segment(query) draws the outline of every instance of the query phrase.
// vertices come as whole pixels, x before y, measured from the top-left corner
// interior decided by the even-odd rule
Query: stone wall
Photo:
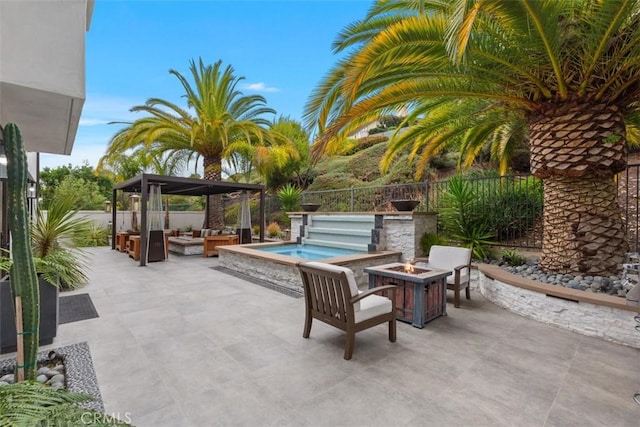
[[[598,337],[606,340],[640,349],[640,335],[635,331],[634,312],[617,308],[583,302],[577,302],[549,296],[543,293],[528,290],[492,279],[479,272],[479,289],[482,295],[497,305],[525,317],[585,335]]]
[[[407,215],[385,215],[383,219],[383,228],[384,250],[399,251],[403,253],[402,260],[413,259],[417,257],[426,256],[423,252],[420,246],[420,239],[425,232],[434,234],[437,230],[437,215],[433,213],[426,213],[418,212]]]
[[[219,264],[225,267],[252,277],[298,292],[302,292],[302,284],[299,272],[296,267],[291,265],[278,263],[268,260],[250,257],[227,250],[221,249],[219,252]]]

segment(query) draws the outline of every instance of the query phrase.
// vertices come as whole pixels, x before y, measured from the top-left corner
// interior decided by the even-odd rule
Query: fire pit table
[[[430,269],[415,267],[410,264],[393,263],[365,268],[364,272],[369,274],[369,289],[386,285],[395,285],[399,287],[396,293],[396,299],[397,319],[409,323],[418,328],[423,328],[424,324],[440,316],[446,315],[446,277],[452,274],[450,271],[430,268]]]

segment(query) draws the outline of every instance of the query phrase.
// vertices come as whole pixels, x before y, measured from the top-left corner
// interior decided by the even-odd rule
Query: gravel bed
[[[80,343],[42,351],[38,355],[38,381],[48,384],[56,388],[64,387],[68,390],[93,396],[94,400],[80,405],[82,407],[95,410],[104,413],[104,407],[101,396],[88,345],[85,341]],[[0,360],[0,382],[7,384],[13,382],[13,374],[16,362],[15,358]]]
[[[526,264],[519,266],[511,266],[504,263],[497,264],[506,271],[510,273],[534,280],[549,284],[554,285],[591,292],[608,294],[624,298],[629,290],[635,285],[635,282],[625,279],[620,276],[597,276],[545,273],[539,266],[537,260],[530,260]]]

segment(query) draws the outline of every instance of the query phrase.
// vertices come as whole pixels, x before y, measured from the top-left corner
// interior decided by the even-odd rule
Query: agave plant
[[[480,210],[477,205],[478,201],[470,184],[459,175],[455,175],[448,181],[447,191],[443,196],[443,206],[440,211],[439,220],[446,234],[454,240],[471,249],[475,258],[483,260],[491,257],[490,245],[494,244],[495,233],[491,232],[484,218],[477,214]]]
[[[302,194],[302,190],[298,187],[289,183],[282,187],[278,192],[278,196],[281,202],[283,210],[288,211],[294,211],[299,209],[299,202]]]

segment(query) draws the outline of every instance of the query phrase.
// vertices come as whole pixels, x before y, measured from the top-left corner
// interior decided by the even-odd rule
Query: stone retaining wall
[[[624,309],[582,301],[578,301],[551,296],[545,293],[523,288],[494,279],[480,271],[478,281],[479,289],[482,295],[497,305],[525,317],[588,336],[595,336],[616,343],[640,349],[640,335],[634,329],[635,323],[633,319],[635,312],[629,309]]]

